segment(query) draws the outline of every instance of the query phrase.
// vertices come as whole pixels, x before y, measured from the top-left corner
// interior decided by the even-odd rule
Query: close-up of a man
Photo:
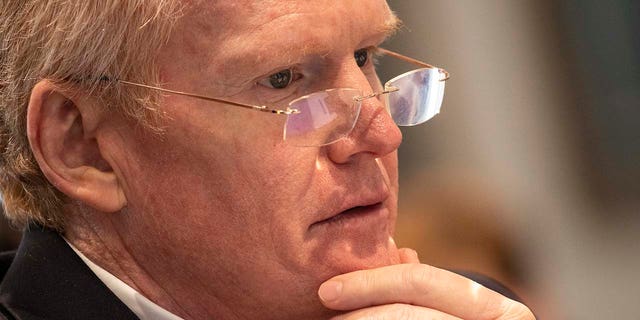
[[[384,49],[383,43],[401,24],[384,0],[314,1],[290,0],[216,1],[126,0],[53,1],[49,0],[0,0],[0,184],[6,216],[25,230],[19,251],[1,255],[0,264],[9,269],[0,274],[0,319],[385,319],[535,319],[527,307],[464,277],[420,263],[414,250],[397,248],[393,239],[398,197],[397,150],[403,138],[398,127],[423,123],[439,111],[448,74],[445,70]],[[378,54],[401,60],[417,69],[382,84],[377,75],[373,61]]]

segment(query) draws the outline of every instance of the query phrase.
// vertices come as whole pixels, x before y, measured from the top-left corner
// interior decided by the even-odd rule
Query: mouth
[[[358,206],[350,208],[330,217],[316,222],[311,225],[309,229],[320,226],[335,225],[342,225],[356,223],[360,221],[376,215],[385,210],[385,208],[382,202],[378,202],[370,205]]]

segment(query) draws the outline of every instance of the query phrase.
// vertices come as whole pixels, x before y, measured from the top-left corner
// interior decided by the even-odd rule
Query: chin
[[[400,263],[398,251],[394,244],[387,240],[383,243],[379,243],[375,245],[365,242],[361,243],[355,242],[345,242],[333,243],[330,248],[318,249],[313,256],[314,266],[311,271],[315,273],[319,277],[318,281],[324,281],[334,276],[359,270],[370,269]]]

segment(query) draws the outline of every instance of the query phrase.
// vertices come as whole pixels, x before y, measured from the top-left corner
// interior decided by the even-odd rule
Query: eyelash
[[[261,79],[256,82],[256,84],[267,88],[267,89],[280,90],[284,90],[290,87],[290,85],[296,81],[300,80],[303,76],[302,73],[298,72],[296,68],[291,67],[293,68],[284,69],[280,70]],[[286,72],[289,71],[291,75],[291,78],[288,83],[286,87],[280,88],[274,88],[274,87],[267,84],[265,83],[269,83],[272,77],[278,74],[284,72]]]

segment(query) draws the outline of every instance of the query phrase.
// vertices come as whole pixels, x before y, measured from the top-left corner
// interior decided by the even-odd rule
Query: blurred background
[[[452,76],[448,82],[441,114],[422,126],[403,129],[404,141],[400,151],[400,214],[396,240],[400,245],[417,248],[423,262],[448,268],[478,271],[498,279],[516,290],[541,319],[640,319],[640,127],[640,1],[630,0],[389,0],[390,5],[404,22],[404,28],[385,46],[448,70]],[[412,67],[386,58],[380,64],[383,81]]]
[[[399,245],[417,248],[423,262],[447,268],[480,272],[504,282],[524,298],[540,319],[638,319],[640,311],[640,196],[640,135],[640,1],[551,0],[389,0],[390,5],[404,21],[404,26],[386,47],[447,69],[453,76],[448,82],[441,114],[425,125],[404,130],[404,142],[400,150],[401,182],[400,214],[396,239]],[[380,65],[381,79],[386,80],[412,67],[384,58]],[[0,249],[17,246],[18,234],[0,222]]]

